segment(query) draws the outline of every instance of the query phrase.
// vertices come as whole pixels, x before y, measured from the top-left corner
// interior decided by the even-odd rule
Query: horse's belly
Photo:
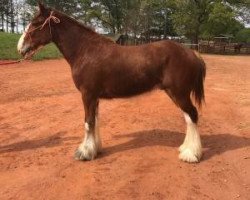
[[[146,79],[148,80],[134,80],[136,81],[129,80],[123,81],[119,81],[115,83],[111,83],[105,87],[100,96],[102,98],[117,98],[128,97],[141,94],[145,92],[149,91],[157,87],[157,82],[158,81],[150,79],[152,80]]]

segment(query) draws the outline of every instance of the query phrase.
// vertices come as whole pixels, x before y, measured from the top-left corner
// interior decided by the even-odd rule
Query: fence
[[[199,46],[199,52],[204,53],[224,54],[250,54],[250,44],[236,43],[211,43],[211,42],[206,44],[204,43],[200,43]]]
[[[188,43],[184,43],[186,42],[182,40],[172,40],[178,42],[189,48],[197,50],[201,53],[221,54],[232,54],[230,55],[237,54],[250,54],[250,42],[249,44],[237,43],[219,42],[213,41],[200,41],[199,44]],[[159,41],[161,41],[158,39],[153,39],[147,40],[140,38],[135,38],[125,37],[121,34],[115,41],[119,44],[127,46],[128,45],[137,45],[154,42]]]

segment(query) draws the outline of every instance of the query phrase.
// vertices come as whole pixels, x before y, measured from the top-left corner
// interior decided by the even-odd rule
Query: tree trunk
[[[26,25],[26,23],[25,14],[22,19],[23,33],[25,31]]]
[[[9,26],[8,15],[6,13],[6,32],[10,31],[9,30]]]
[[[10,18],[11,22],[10,20],[11,24],[11,33],[14,33],[15,26],[14,17],[14,9],[13,0],[11,0],[10,3]]]
[[[18,30],[19,22],[19,18],[17,16],[16,21],[16,33],[19,33],[19,28]]]
[[[168,38],[167,37],[167,24],[168,26],[167,19],[167,15],[165,12],[164,19],[165,17],[164,24],[164,39]]]
[[[1,25],[3,32],[4,30],[4,14],[1,14]]]

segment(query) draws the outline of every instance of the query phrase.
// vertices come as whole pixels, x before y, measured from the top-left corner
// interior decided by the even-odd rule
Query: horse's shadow
[[[129,141],[124,143],[104,148],[102,153],[100,157],[105,157],[116,153],[138,148],[156,146],[165,146],[172,147],[176,148],[180,146],[184,140],[185,134],[177,132],[171,132],[173,131],[155,129],[155,130],[144,131],[136,132],[124,135],[115,136],[114,138],[129,138]],[[202,160],[207,160],[216,155],[222,154],[223,153],[229,151],[246,147],[250,146],[250,138],[242,137],[229,134],[215,134],[211,135],[205,135],[201,136],[203,147],[203,156]]]
[[[65,137],[63,136],[67,133],[64,131],[62,131],[55,134],[45,138],[36,139],[32,140],[29,140],[18,142],[3,146],[0,146],[0,153],[16,152],[21,151],[30,150],[40,148],[50,148],[58,146],[66,145],[65,142],[67,141],[78,140],[81,138],[79,137]]]
[[[174,132],[166,130],[155,129],[155,130],[142,131],[126,134],[122,134],[118,136],[114,136],[113,139],[125,138],[129,139],[127,142],[104,148],[99,158],[105,157],[119,152],[124,152],[128,150],[136,149],[144,147],[159,146],[165,146],[177,148],[183,142],[185,135],[184,133]],[[205,135],[201,136],[203,145],[203,160],[207,160],[216,155],[221,154],[225,152],[250,146],[250,138],[242,137],[229,134],[214,134],[212,135]],[[50,148],[58,146],[68,145],[72,145],[72,143],[68,144],[64,143],[67,141],[78,140],[80,141],[80,137],[64,137],[66,132],[59,132],[49,137],[19,142],[3,146],[0,146],[0,153],[16,152],[40,148]],[[77,146],[77,142],[73,144]]]

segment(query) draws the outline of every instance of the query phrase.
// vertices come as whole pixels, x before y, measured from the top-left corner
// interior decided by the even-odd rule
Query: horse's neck
[[[88,39],[88,34],[91,34],[87,28],[79,26],[79,24],[73,22],[68,20],[66,20],[61,22],[61,24],[57,24],[55,28],[55,33],[53,36],[53,41],[61,52],[70,65],[73,66],[75,62],[79,52],[82,48],[85,42],[89,42],[88,41],[84,41],[87,37]],[[91,33],[94,34],[96,33]]]

